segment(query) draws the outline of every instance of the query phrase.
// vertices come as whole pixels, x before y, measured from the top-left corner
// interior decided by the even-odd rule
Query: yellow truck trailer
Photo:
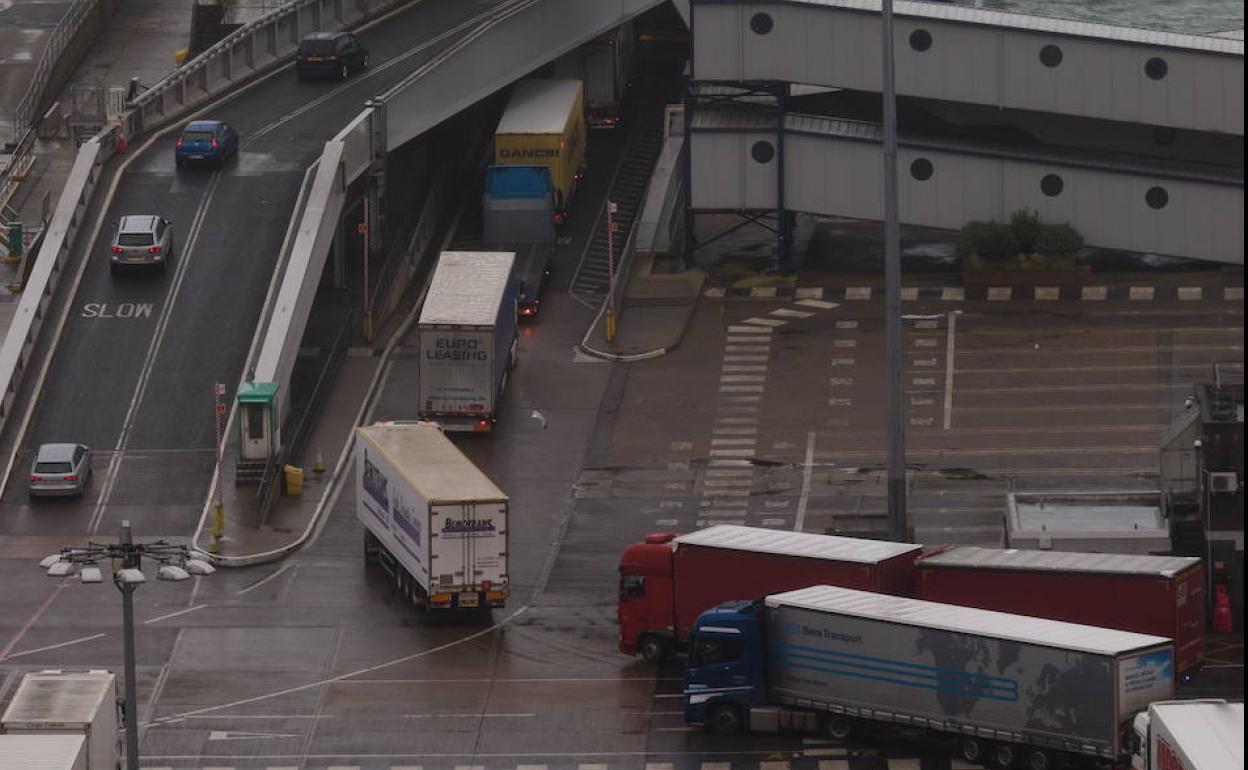
[[[554,206],[557,222],[566,218],[567,206],[583,173],[586,137],[582,83],[578,80],[531,79],[519,82],[515,87],[495,133],[495,164],[548,165],[555,190]]]

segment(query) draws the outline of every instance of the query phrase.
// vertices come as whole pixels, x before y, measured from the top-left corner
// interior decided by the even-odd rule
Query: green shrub
[[[957,244],[957,254],[962,260],[979,253],[978,248],[985,229],[989,223],[978,221],[969,221],[961,228]]]
[[[1041,222],[1037,213],[1025,208],[1013,213],[1010,218],[1010,227],[1019,245],[1020,253],[1036,253],[1038,248],[1038,242],[1045,226]]]
[[[1003,223],[990,222],[986,224],[980,235],[977,251],[980,256],[987,260],[994,261],[1001,261],[1016,256],[1020,251],[1019,243],[1010,226]]]
[[[1035,243],[1035,251],[1046,256],[1070,256],[1077,255],[1084,245],[1084,239],[1078,231],[1067,223],[1059,225],[1044,225]]]

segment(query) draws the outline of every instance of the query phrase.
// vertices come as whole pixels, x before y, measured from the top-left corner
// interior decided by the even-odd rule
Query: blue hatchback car
[[[188,123],[177,143],[175,153],[176,165],[180,168],[193,163],[208,163],[220,166],[239,150],[239,135],[233,128],[223,121],[209,120],[200,120]]]

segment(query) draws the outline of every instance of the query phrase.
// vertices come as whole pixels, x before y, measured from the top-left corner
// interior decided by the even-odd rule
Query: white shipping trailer
[[[1244,770],[1244,703],[1227,703],[1223,700],[1190,700],[1151,703],[1148,710],[1137,715],[1134,724],[1136,744],[1132,759],[1133,770]]]
[[[419,354],[418,414],[421,419],[434,421],[447,430],[490,432],[497,418],[498,404],[515,361],[517,349],[517,318],[516,287],[511,275],[516,255],[510,252],[447,252],[441,254],[418,320]]]
[[[0,721],[0,735],[45,735],[52,734],[81,736],[85,741],[87,770],[116,770],[121,755],[116,680],[114,673],[104,670],[65,669],[32,672],[25,675]]]
[[[503,607],[508,594],[508,497],[432,423],[401,424],[384,423],[356,429],[357,516],[366,528],[365,560],[378,562],[395,578],[397,589],[410,601],[433,608]]]
[[[85,736],[80,734],[32,734],[28,735],[0,735],[0,770],[89,770],[87,763],[87,746]]]

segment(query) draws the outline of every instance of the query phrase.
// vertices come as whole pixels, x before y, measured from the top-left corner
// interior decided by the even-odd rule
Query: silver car
[[[40,446],[32,466],[29,478],[29,496],[81,496],[84,492],[91,473],[91,450],[86,445],[71,443],[50,443]]]
[[[110,252],[110,269],[115,274],[128,267],[152,266],[164,273],[173,248],[173,228],[169,221],[154,215],[128,215],[122,217],[117,225]]]

